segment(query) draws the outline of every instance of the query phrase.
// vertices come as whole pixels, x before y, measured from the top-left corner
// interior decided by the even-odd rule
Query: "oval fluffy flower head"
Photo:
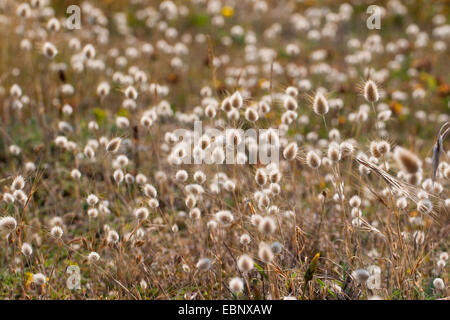
[[[321,160],[319,156],[313,151],[309,151],[307,154],[306,161],[307,165],[311,168],[313,169],[317,169],[319,168],[321,164]]]
[[[81,176],[81,174],[80,170],[76,169],[74,169],[70,172],[70,176],[73,178],[71,179],[80,180]]]
[[[208,258],[202,258],[197,262],[196,267],[197,269],[202,272],[209,270],[211,266],[211,260]]]
[[[195,207],[196,203],[196,198],[192,195],[188,195],[185,201],[185,204],[188,209],[193,209],[191,208]]]
[[[23,189],[25,185],[25,181],[23,177],[19,175],[14,179],[12,184],[11,187],[12,190],[21,190]]]
[[[349,203],[351,207],[355,208],[359,208],[361,204],[361,200],[359,196],[356,195],[351,198],[350,197]]]
[[[130,123],[128,119],[128,118],[120,116],[116,118],[116,125],[120,128],[122,129],[127,128],[129,127]]]
[[[328,102],[322,93],[318,92],[315,96],[313,100],[313,111],[318,115],[322,116],[329,112],[329,106]]]
[[[21,152],[21,150],[19,146],[15,145],[10,145],[9,148],[9,152],[14,155],[18,156]]]
[[[268,234],[273,233],[276,229],[276,224],[273,218],[269,217],[263,217],[258,226],[258,228],[261,233]]]
[[[254,267],[254,263],[253,259],[249,256],[244,254],[245,255],[242,255],[238,258],[237,263],[239,270],[243,272],[247,272],[251,271]]]
[[[233,222],[234,218],[231,212],[227,210],[221,210],[223,211],[218,211],[215,216],[217,221],[222,225],[224,226],[228,226]]]
[[[98,215],[98,209],[96,208],[90,208],[87,212],[87,213],[90,219],[91,218],[96,218]]]
[[[146,184],[147,182],[147,178],[144,174],[140,173],[136,175],[136,180],[137,184],[142,185]]]
[[[58,238],[58,239],[62,237],[63,233],[63,232],[62,228],[58,226],[54,226],[51,230],[51,234],[53,237]]]
[[[262,219],[262,216],[258,214],[253,214],[250,219],[251,223],[255,226],[258,226]]]
[[[282,252],[283,246],[280,242],[276,241],[271,244],[271,248],[274,254],[280,254]]]
[[[359,270],[355,270],[352,274],[353,278],[359,283],[363,284],[366,283],[370,276],[369,272],[363,269],[357,269]]]
[[[334,143],[330,143],[327,154],[329,159],[334,162],[336,162],[340,160],[341,154],[340,156],[339,144],[332,142]]]
[[[344,158],[344,157],[348,157],[352,155],[354,151],[354,147],[352,143],[344,141],[340,145],[341,156]]]
[[[56,47],[51,43],[49,42],[45,42],[43,46],[43,52],[46,57],[50,59],[52,59],[57,55],[58,51]]]
[[[120,238],[118,233],[117,232],[113,230],[109,230],[107,237],[107,241],[109,244],[113,244],[118,243]]]
[[[99,84],[97,88],[97,95],[101,96],[99,97],[104,97],[108,95],[110,91],[110,86],[107,82],[103,82]]]
[[[91,59],[95,58],[96,52],[96,51],[93,45],[91,44],[87,44],[83,49],[83,54],[87,59]]]
[[[233,106],[232,106],[230,97],[225,98],[222,102],[221,107],[221,109],[224,111],[228,113],[229,112],[232,110]]]
[[[138,96],[137,90],[134,87],[130,86],[125,90],[125,96],[129,99],[136,100]]]
[[[194,177],[194,181],[200,184],[201,184],[206,181],[206,175],[201,171],[196,171],[194,174],[193,179]]]
[[[15,199],[16,200],[20,202],[25,203],[25,202],[27,199],[27,197],[25,193],[21,190],[18,190],[14,191],[13,195]]]
[[[283,105],[285,109],[293,111],[297,109],[298,108],[298,104],[295,98],[289,95],[285,96],[283,104]]]
[[[99,261],[100,257],[100,255],[96,252],[90,252],[88,256],[88,259],[89,263],[93,263]]]
[[[258,120],[259,119],[259,115],[257,110],[255,109],[257,108],[249,107],[248,107],[245,112],[245,116],[246,120],[250,122],[254,122]]]
[[[17,220],[16,222],[15,218],[11,217],[7,216],[9,217],[4,217],[0,218],[0,233],[3,234],[9,234],[15,230],[17,226]]]
[[[149,184],[145,184],[144,189],[143,187],[144,194],[148,197],[156,198],[157,196],[157,191],[155,187],[153,185]]]
[[[136,218],[140,221],[145,220],[148,218],[149,213],[147,208],[143,207],[142,207],[134,210],[134,214]]]
[[[293,97],[297,97],[298,93],[298,89],[296,87],[290,86],[286,88],[285,93],[290,96]]]
[[[189,217],[192,219],[196,220],[201,218],[201,210],[199,208],[196,207],[192,208],[189,212]]]
[[[185,182],[188,178],[188,174],[186,170],[181,170],[177,171],[177,172],[175,176],[175,179],[179,182]]]
[[[87,201],[88,205],[92,206],[96,205],[98,201],[98,197],[96,195],[92,194],[91,194],[87,197]]]
[[[262,170],[261,168],[256,171],[255,178],[256,183],[260,186],[264,186],[267,182],[267,176],[263,169]]]
[[[240,243],[243,245],[248,245],[251,241],[251,239],[249,235],[248,234],[244,234],[240,236]]]
[[[422,162],[415,154],[408,150],[402,147],[398,146],[397,146],[394,151],[394,158],[396,161],[401,170],[405,172],[410,174],[414,174],[418,172],[421,168],[422,166]]]
[[[26,256],[31,256],[33,251],[32,246],[28,243],[23,243],[21,250],[22,254]]]
[[[388,141],[382,140],[377,143],[377,151],[382,155],[386,154],[386,153],[390,152],[390,145]]]
[[[434,288],[436,288],[438,290],[443,290],[445,289],[445,285],[444,281],[440,278],[436,278],[435,280],[434,278],[433,284]]]
[[[236,91],[230,98],[230,103],[232,107],[238,109],[242,107],[243,103],[243,99],[239,91]]]
[[[151,207],[149,208],[155,209],[159,207],[159,201],[157,199],[153,198],[152,198],[148,200],[148,205]]]
[[[95,158],[95,153],[94,149],[90,146],[86,146],[84,149],[84,153],[87,158],[91,159],[91,160]]]
[[[32,282],[38,286],[41,286],[45,284],[47,280],[47,278],[42,273],[32,274]]]
[[[376,158],[380,158],[382,155],[378,150],[378,142],[376,141],[372,141],[370,144],[370,151],[372,156]]]
[[[268,263],[272,262],[273,258],[274,260],[274,255],[270,246],[265,243],[261,243],[259,247],[258,254],[258,256],[263,262]]]
[[[296,142],[291,142],[293,143],[288,144],[284,150],[283,153],[284,158],[288,160],[293,160],[296,158],[298,150],[298,147]]]
[[[106,147],[106,151],[109,152],[113,153],[117,152],[120,146],[121,142],[121,138],[114,138],[108,143]]]
[[[236,294],[237,294],[243,291],[244,285],[242,279],[238,277],[235,277],[231,279],[229,283],[230,290]]]
[[[372,80],[368,80],[364,85],[364,98],[369,102],[377,102],[379,99],[379,94],[377,84]]]
[[[124,174],[122,170],[120,169],[116,169],[113,174],[113,177],[116,183],[119,184],[123,181],[124,177]]]
[[[425,214],[427,214],[431,212],[433,208],[433,206],[430,200],[426,199],[422,199],[424,200],[420,200],[417,204],[417,209],[420,213]]]

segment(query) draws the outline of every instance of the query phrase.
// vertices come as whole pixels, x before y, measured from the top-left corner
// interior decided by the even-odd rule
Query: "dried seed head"
[[[388,141],[382,140],[377,143],[377,151],[382,155],[386,154],[386,153],[390,152],[390,145]]]
[[[270,246],[265,243],[261,243],[259,247],[258,256],[263,262],[268,263],[272,262],[274,255]]]
[[[43,52],[46,57],[52,59],[57,55],[58,51],[55,46],[51,43],[49,42],[45,42],[43,48]]]
[[[286,96],[285,97],[283,103],[285,109],[293,111],[297,109],[298,108],[298,104],[294,97],[288,95]]]
[[[32,246],[28,243],[23,243],[21,250],[22,254],[26,256],[31,256],[33,251]]]
[[[363,269],[357,269],[359,270],[355,270],[352,274],[353,278],[358,282],[362,284],[366,283],[370,276],[369,272]]]
[[[196,203],[196,199],[193,195],[189,195],[186,199],[185,201],[186,207],[189,209],[193,209],[191,208],[195,207]]]
[[[195,207],[196,208],[192,208],[189,212],[189,217],[192,219],[196,220],[201,218],[201,212],[199,208]]]
[[[394,157],[398,165],[401,169],[403,171],[407,173],[414,174],[418,172],[421,168],[422,166],[422,162],[415,154],[408,150],[402,147],[397,146],[394,151]]]
[[[107,144],[106,148],[106,151],[109,152],[113,153],[117,152],[120,146],[121,142],[121,138],[117,138],[119,137],[113,139]]]
[[[100,257],[100,255],[96,252],[90,252],[88,256],[88,259],[89,263],[93,263],[99,261]]]
[[[215,216],[216,220],[222,225],[224,226],[228,226],[233,222],[234,218],[231,212],[227,210],[221,210],[223,211],[218,211]]]
[[[369,80],[365,83],[364,88],[364,98],[369,102],[377,102],[379,99],[379,95],[378,88],[375,82],[371,80]]]
[[[332,144],[331,142],[328,148],[328,154],[327,152],[328,157],[331,161],[336,162],[340,160],[340,156],[339,144],[333,142]]]
[[[307,164],[310,168],[315,169],[319,168],[321,164],[321,160],[319,156],[313,151],[309,151],[307,154],[306,161]]]
[[[51,234],[53,237],[58,238],[58,239],[62,237],[63,233],[63,231],[61,227],[57,226],[56,226],[51,229]]]
[[[276,224],[273,218],[269,217],[266,217],[262,218],[258,226],[258,230],[262,233],[266,234],[270,234],[274,232],[276,229]]]
[[[211,266],[211,260],[208,258],[202,258],[197,262],[196,267],[197,269],[202,272],[209,270]]]
[[[284,150],[283,153],[284,158],[288,160],[293,160],[296,158],[298,150],[298,147],[296,142],[291,142],[293,143],[288,144]]]
[[[329,106],[328,102],[322,93],[318,92],[315,96],[313,102],[313,110],[317,115],[321,115],[322,116],[329,112]]]
[[[93,206],[97,204],[98,200],[98,197],[96,195],[92,194],[90,194],[87,198],[87,202],[89,206]]]
[[[124,177],[124,174],[122,170],[120,169],[116,169],[113,174],[113,177],[116,183],[119,184],[123,181]]]
[[[257,110],[256,109],[252,107],[248,107],[246,110],[245,115],[246,120],[250,122],[254,122],[258,120],[259,119],[259,115]]]
[[[144,207],[140,207],[135,209],[134,212],[135,217],[140,221],[145,220],[147,219],[149,214],[148,209]]]
[[[15,230],[17,226],[17,221],[12,217],[7,216],[9,217],[4,217],[0,218],[0,233],[3,234],[9,234]]]
[[[231,99],[232,98],[228,97],[226,98],[222,101],[221,108],[223,111],[227,112],[227,113],[231,111],[233,107],[231,103]]]
[[[256,171],[255,178],[256,183],[260,186],[264,186],[267,182],[267,177],[264,171],[265,170],[259,169]]]
[[[443,290],[445,289],[445,285],[444,281],[440,278],[436,278],[435,280],[434,278],[433,284],[434,288],[436,288],[438,290]]]
[[[116,231],[112,230],[109,230],[107,237],[107,241],[109,244],[113,244],[118,243],[120,239],[119,235]]]
[[[47,282],[47,278],[42,273],[32,274],[32,282],[38,286],[42,286],[43,285]]]
[[[11,187],[12,190],[21,190],[23,189],[25,185],[25,181],[24,178],[20,175],[14,179],[12,184]]]
[[[354,147],[352,143],[343,141],[340,145],[341,156],[344,157],[348,157],[352,155],[354,151]]]
[[[378,151],[378,142],[376,141],[372,141],[370,145],[370,151],[372,156],[378,158],[379,158],[383,155]]]
[[[143,188],[144,194],[148,197],[156,198],[157,196],[157,191],[155,187],[153,185],[149,184],[145,184]]]
[[[349,203],[351,207],[355,208],[359,208],[361,204],[361,198],[358,196],[356,195],[351,198],[350,197]]]
[[[235,277],[230,280],[229,285],[231,291],[237,294],[238,293],[242,292],[244,285],[242,279],[238,277]]]
[[[232,107],[236,109],[237,109],[241,108],[243,104],[243,100],[241,95],[239,91],[236,91],[230,98],[230,102]]]
[[[251,239],[249,235],[248,234],[244,234],[240,236],[240,243],[243,245],[248,245],[251,241]]]
[[[245,255],[242,255],[238,258],[237,263],[239,270],[243,272],[247,272],[251,271],[254,267],[254,263],[253,259],[249,256],[244,254]]]

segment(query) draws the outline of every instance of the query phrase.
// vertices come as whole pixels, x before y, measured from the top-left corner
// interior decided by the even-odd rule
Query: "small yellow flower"
[[[227,18],[233,16],[234,14],[234,9],[232,7],[228,6],[224,6],[221,10],[222,15]]]

